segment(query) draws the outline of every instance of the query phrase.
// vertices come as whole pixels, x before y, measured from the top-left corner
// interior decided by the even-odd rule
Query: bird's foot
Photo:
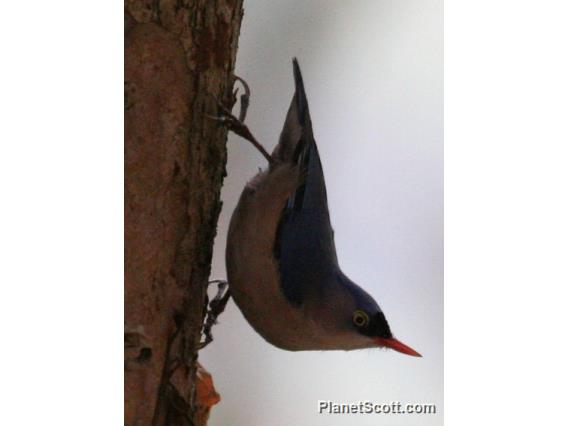
[[[245,123],[244,123],[249,105],[250,95],[250,89],[247,83],[242,78],[235,76],[236,80],[240,81],[243,85],[245,92],[244,94],[240,96],[240,110],[238,119],[231,110],[224,105],[219,99],[213,96],[219,108],[220,112],[216,115],[212,115],[206,114],[207,117],[220,123],[221,124],[226,126],[228,130],[232,131],[251,143],[266,159],[271,164],[273,163],[273,159],[263,146],[259,143]],[[238,88],[233,92],[233,96],[236,98],[238,92]]]
[[[251,92],[248,84],[245,80],[240,77],[235,75],[235,81],[240,81],[243,86],[244,90],[244,94],[240,95],[240,108],[238,120],[243,123],[244,123],[248,109],[250,101],[250,96]],[[234,100],[238,93],[238,88],[236,88],[233,93]]]
[[[202,349],[214,340],[211,331],[213,325],[217,323],[217,319],[222,312],[223,312],[230,297],[230,292],[227,281],[223,280],[214,280],[209,282],[209,284],[217,284],[218,288],[217,293],[214,298],[210,301],[206,299],[207,310],[204,323],[203,324],[202,333],[205,339],[199,343],[198,350]]]

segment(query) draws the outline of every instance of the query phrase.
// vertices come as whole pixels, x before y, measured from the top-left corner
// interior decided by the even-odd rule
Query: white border
[[[447,1],[445,11],[445,276],[445,417],[449,425],[514,424],[560,424],[559,419],[567,416],[565,407],[566,359],[566,296],[568,260],[568,131],[568,66],[566,50],[568,8],[564,2]]]

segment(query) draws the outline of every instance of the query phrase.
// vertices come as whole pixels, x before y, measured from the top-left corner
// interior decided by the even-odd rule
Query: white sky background
[[[237,74],[247,80],[253,92],[247,122],[256,137],[271,151],[277,140],[293,91],[291,58],[297,55],[303,72],[315,134],[323,164],[339,259],[343,271],[375,297],[388,318],[394,335],[424,355],[420,360],[391,351],[369,350],[349,352],[287,352],[270,346],[250,327],[232,300],[213,331],[215,342],[203,351],[199,360],[212,373],[222,400],[212,411],[211,425],[417,425],[440,425],[442,421],[443,345],[443,5],[441,0],[391,1],[270,1],[246,0],[237,61]],[[233,135],[229,139],[228,173],[222,192],[223,203],[214,254],[212,278],[225,278],[224,252],[228,222],[243,186],[266,162],[249,143]],[[436,403],[439,415],[317,415],[317,400],[344,402],[367,400],[378,402]]]

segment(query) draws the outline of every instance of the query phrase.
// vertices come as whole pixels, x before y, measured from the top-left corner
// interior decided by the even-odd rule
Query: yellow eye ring
[[[361,310],[355,310],[353,314],[353,322],[356,326],[360,327],[364,327],[368,325],[370,320],[369,317],[366,312],[365,312]]]

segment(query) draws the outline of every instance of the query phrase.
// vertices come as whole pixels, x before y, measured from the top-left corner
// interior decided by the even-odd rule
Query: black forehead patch
[[[379,311],[372,317],[369,326],[369,330],[372,335],[377,337],[388,338],[392,338],[392,334],[389,325],[383,312]]]

